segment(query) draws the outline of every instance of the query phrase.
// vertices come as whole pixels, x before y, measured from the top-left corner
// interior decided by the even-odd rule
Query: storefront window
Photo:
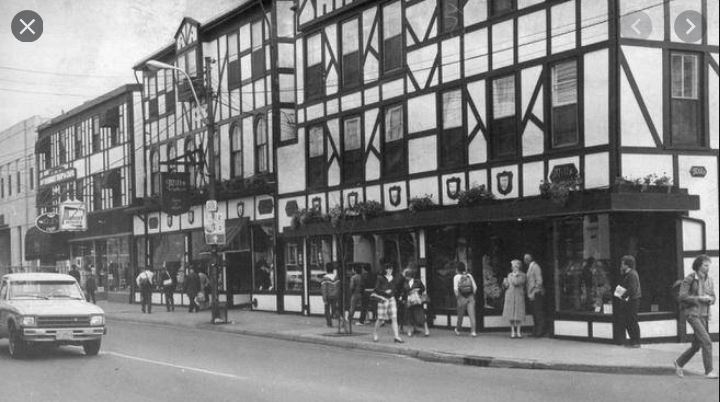
[[[132,274],[129,268],[130,259],[129,244],[128,239],[124,237],[107,239],[107,279],[108,289],[113,291],[126,289],[132,281]]]
[[[321,236],[323,237],[308,238],[308,253],[307,257],[309,272],[309,292],[312,294],[320,294],[320,284],[324,275],[327,273],[327,265],[333,263],[332,258],[332,238],[329,236]]]
[[[300,293],[303,289],[303,261],[302,242],[299,240],[287,242],[285,248],[285,291],[288,293]]]
[[[153,265],[151,269],[155,272],[159,272],[164,266],[167,267],[171,274],[176,274],[182,265],[185,247],[185,236],[181,233],[175,233],[171,234],[166,234],[152,237],[151,246],[153,260],[152,261]]]
[[[274,264],[274,229],[272,224],[252,225],[253,258],[255,277],[254,276],[255,289],[261,291],[274,291],[276,274]]]
[[[456,272],[457,262],[463,262],[471,273],[473,272],[469,264],[468,255],[467,239],[457,226],[449,226],[441,228],[427,230],[428,260],[431,276],[429,290],[434,309],[440,310],[455,309],[456,303],[453,288],[453,279]]]

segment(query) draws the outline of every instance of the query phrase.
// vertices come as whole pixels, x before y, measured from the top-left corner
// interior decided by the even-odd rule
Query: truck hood
[[[35,299],[31,300],[15,300],[8,302],[17,309],[20,314],[25,315],[34,315],[38,316],[51,315],[61,316],[78,315],[104,314],[104,311],[99,307],[83,300],[66,300],[62,299],[42,300]]]

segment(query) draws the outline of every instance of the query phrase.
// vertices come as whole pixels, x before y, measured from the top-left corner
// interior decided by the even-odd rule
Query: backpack
[[[681,285],[682,287],[683,279],[675,281],[671,287],[671,292],[670,290],[671,295],[676,303],[680,303],[680,296],[679,298],[680,291]]]
[[[463,274],[460,279],[458,285],[458,291],[462,296],[467,297],[473,294],[472,280],[468,274]]]

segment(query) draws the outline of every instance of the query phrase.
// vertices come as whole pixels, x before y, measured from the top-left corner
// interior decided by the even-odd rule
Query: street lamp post
[[[208,196],[210,200],[216,200],[215,143],[214,145],[215,127],[212,97],[211,65],[213,61],[210,57],[205,57],[205,76],[206,82],[205,87],[207,112],[202,109],[191,78],[185,70],[173,65],[154,60],[149,60],[145,64],[148,68],[155,71],[162,69],[167,70],[174,70],[182,73],[185,78],[188,82],[195,101],[203,119],[207,132],[207,149],[208,187]],[[220,312],[218,300],[218,274],[219,268],[217,243],[211,245],[211,274],[213,279],[212,286],[211,323],[216,323],[216,320],[220,318]]]

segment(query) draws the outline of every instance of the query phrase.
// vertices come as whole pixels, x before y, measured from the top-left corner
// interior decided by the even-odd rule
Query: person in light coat
[[[503,282],[503,285],[506,290],[505,294],[503,312],[503,318],[510,322],[511,329],[511,338],[522,338],[522,323],[525,317],[525,292],[526,276],[521,270],[522,264],[520,260],[512,260],[511,265],[512,271]]]

